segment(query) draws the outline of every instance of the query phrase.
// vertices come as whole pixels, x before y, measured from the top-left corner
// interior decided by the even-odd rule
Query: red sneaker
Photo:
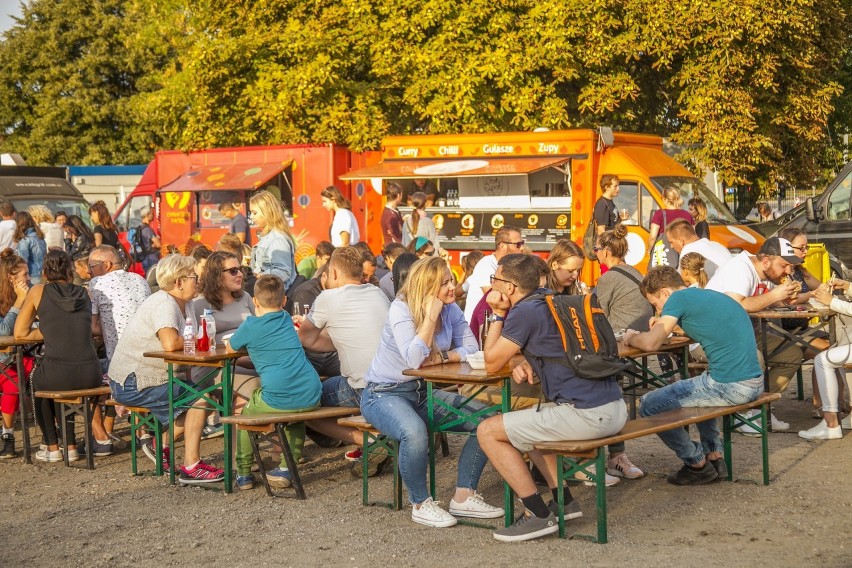
[[[360,461],[362,457],[362,452],[361,448],[357,448],[350,451],[345,452],[344,456],[347,461]]]
[[[210,465],[200,460],[193,469],[189,470],[184,466],[179,467],[180,473],[179,482],[183,485],[199,485],[218,482],[224,480],[224,470]]]

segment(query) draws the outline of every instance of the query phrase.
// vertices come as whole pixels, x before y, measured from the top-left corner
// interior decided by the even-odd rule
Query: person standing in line
[[[704,238],[709,239],[710,235],[709,225],[707,221],[707,210],[706,205],[702,199],[698,197],[693,197],[688,202],[688,209],[690,214],[693,218],[695,223],[694,227],[696,235],[700,239]]]
[[[232,203],[225,202],[219,204],[218,209],[221,214],[229,220],[229,233],[237,236],[242,243],[252,245],[250,227],[246,218]]]
[[[57,224],[50,210],[45,205],[32,205],[27,209],[43,233],[45,240],[48,249],[58,248],[64,250],[64,235],[61,226]]]
[[[600,180],[600,186],[602,193],[601,197],[596,201],[593,211],[593,217],[596,224],[596,234],[600,234],[607,230],[612,230],[622,219],[616,208],[614,201],[615,197],[619,194],[619,178],[613,174],[604,174]]]
[[[381,220],[381,224],[383,239],[383,246],[392,243],[402,243],[403,236],[402,231],[403,219],[398,207],[402,199],[402,190],[399,185],[394,182],[390,182],[387,186],[386,191],[387,202],[382,214]]]
[[[14,236],[17,225],[15,221],[15,216],[16,212],[14,207],[11,203],[3,201],[0,205],[0,217],[3,219],[0,222],[0,251],[4,250],[8,248],[13,248],[14,244]]]
[[[351,210],[351,204],[335,186],[330,186],[321,191],[322,206],[334,215],[330,231],[330,236],[332,244],[336,247],[353,245],[360,241],[360,234],[358,224]]]
[[[43,234],[32,217],[28,212],[23,211],[16,213],[16,230],[14,236],[17,246],[18,253],[27,263],[33,284],[39,284],[42,280],[42,269],[47,249]]]
[[[427,200],[426,194],[422,192],[416,192],[411,197],[411,203],[414,208],[411,214],[404,217],[403,231],[402,240],[403,244],[407,246],[418,237],[424,237],[431,242],[437,248],[439,245],[437,231],[433,221],[428,217],[426,212]]]
[[[66,251],[75,261],[88,255],[94,245],[94,236],[89,228],[78,215],[73,215],[67,218],[64,228],[69,237],[66,240]]]
[[[112,246],[119,251],[123,251],[123,247],[119,242],[117,229],[109,212],[104,202],[100,199],[90,207],[89,212],[93,224],[94,246],[98,246],[105,244]]]
[[[289,292],[297,274],[295,262],[295,243],[284,215],[283,209],[279,200],[269,191],[263,190],[254,194],[250,199],[250,210],[254,225],[258,228],[259,241],[252,251],[251,268],[257,277],[263,274],[273,274],[282,279]]]
[[[141,262],[144,272],[147,273],[151,266],[157,263],[160,257],[161,240],[150,225],[154,217],[152,209],[147,206],[140,208],[141,224],[138,229],[140,236],[143,256]]]

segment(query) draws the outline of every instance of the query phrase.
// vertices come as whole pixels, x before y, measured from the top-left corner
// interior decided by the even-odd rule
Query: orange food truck
[[[219,203],[230,202],[247,217],[249,196],[256,190],[267,189],[279,196],[284,204],[292,232],[298,239],[297,261],[312,253],[317,242],[328,239],[332,216],[321,205],[320,193],[325,187],[336,184],[343,173],[378,161],[378,153],[353,153],[343,146],[284,145],[276,146],[209,149],[189,152],[159,151],[149,165],[138,185],[115,213],[116,225],[125,240],[127,230],[141,224],[139,210],[148,205],[155,211],[154,229],[160,234],[164,253],[170,246],[184,253],[200,242],[212,247],[228,229],[229,221],[218,210]],[[351,199],[354,213],[364,229],[369,206],[381,213],[382,198],[360,181],[346,188],[345,194]]]
[[[393,180],[403,188],[407,196],[418,189],[436,196],[428,210],[438,230],[439,245],[449,251],[455,265],[470,250],[493,251],[495,231],[505,224],[519,227],[526,243],[534,251],[545,256],[559,238],[567,237],[581,245],[599,194],[599,179],[605,173],[618,175],[621,189],[615,200],[618,210],[628,211],[629,253],[626,261],[643,271],[648,263],[648,237],[652,212],[662,207],[661,191],[669,186],[679,189],[685,205],[694,195],[703,199],[707,206],[711,237],[735,253],[745,250],[756,252],[764,238],[738,222],[725,205],[697,178],[663,151],[660,136],[616,132],[605,129],[446,135],[395,136],[383,138],[380,163],[342,174],[341,180],[368,182],[377,191]],[[599,269],[588,261],[583,275],[587,282],[595,280]]]

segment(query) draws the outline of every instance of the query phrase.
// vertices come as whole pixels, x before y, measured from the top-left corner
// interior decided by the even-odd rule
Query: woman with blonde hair
[[[696,286],[700,288],[705,288],[709,279],[708,275],[704,269],[705,259],[701,254],[695,252],[687,254],[680,258],[680,272],[683,279],[686,284],[691,287]]]
[[[54,216],[45,205],[31,205],[27,210],[44,234],[44,238],[48,249],[58,248],[64,250],[64,236],[62,228],[56,222]]]
[[[588,289],[579,278],[584,265],[585,257],[581,248],[571,240],[562,238],[558,240],[552,249],[546,262],[548,267],[547,286],[557,294],[579,295],[588,293]]]
[[[295,253],[296,245],[283,211],[280,201],[269,191],[262,190],[252,195],[249,201],[251,216],[254,226],[258,228],[258,242],[252,251],[251,267],[256,276],[264,274],[272,274],[278,276],[285,284],[288,291],[296,278]]]
[[[403,222],[403,244],[407,246],[410,242],[418,237],[424,237],[438,247],[438,240],[437,230],[433,221],[426,215],[427,195],[418,191],[411,195],[411,204],[414,208],[410,214],[405,216]]]
[[[379,348],[365,377],[367,384],[362,394],[361,409],[363,416],[382,433],[399,442],[399,469],[413,505],[412,521],[432,527],[448,527],[457,524],[456,516],[483,518],[497,518],[503,516],[503,510],[487,504],[475,490],[487,460],[475,436],[469,436],[460,455],[455,495],[450,502],[449,513],[432,500],[427,487],[426,479],[429,438],[426,384],[423,379],[402,375],[406,369],[463,361],[479,349],[461,310],[455,303],[455,283],[446,262],[435,256],[416,261],[397,297],[392,303],[383,329]],[[459,408],[467,398],[458,394],[437,390],[434,396],[450,407]],[[443,421],[450,413],[442,406],[436,405],[434,420]],[[473,432],[477,427],[468,421],[454,427],[461,432]],[[484,407],[473,400],[467,408],[476,412]]]
[[[322,206],[334,215],[330,231],[330,238],[332,243],[335,247],[355,245],[360,239],[360,234],[358,225],[354,215],[351,210],[351,204],[335,186],[330,186],[321,191]]]
[[[698,238],[710,238],[709,225],[707,221],[707,209],[706,205],[702,199],[698,197],[693,197],[688,202],[688,209],[694,220],[695,224],[695,231]]]

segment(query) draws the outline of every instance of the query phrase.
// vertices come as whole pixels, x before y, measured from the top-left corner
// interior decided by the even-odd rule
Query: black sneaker
[[[717,481],[726,480],[728,477],[728,471],[726,463],[723,458],[720,458],[716,460],[708,460],[713,467],[716,471],[717,475]]]
[[[8,459],[16,457],[15,445],[14,436],[11,432],[7,434],[2,434],[2,450],[0,450],[0,459]]]
[[[93,440],[93,456],[102,457],[112,455],[113,451],[113,446],[111,441],[105,444],[100,443],[96,440]],[[80,455],[85,455],[87,451],[87,448],[84,442],[78,445],[78,451]]]
[[[713,481],[718,478],[718,474],[716,470],[709,460],[706,460],[704,466],[700,469],[695,469],[685,464],[678,472],[667,477],[667,481],[672,484],[681,486],[688,485],[696,485],[705,484]]]

